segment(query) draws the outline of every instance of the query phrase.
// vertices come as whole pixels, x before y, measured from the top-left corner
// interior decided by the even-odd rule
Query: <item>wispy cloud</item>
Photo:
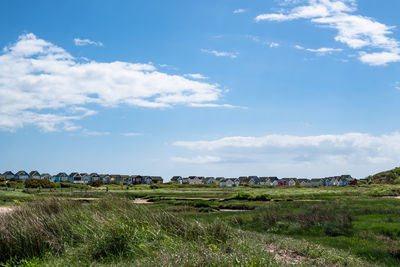
[[[307,50],[306,48],[306,51],[319,54],[319,55],[332,54],[334,52],[339,52],[343,51],[343,49],[329,48],[324,48],[312,49],[308,48]]]
[[[237,58],[237,55],[240,53],[235,52],[235,53],[223,51],[212,50],[206,49],[201,49],[201,52],[214,55],[218,57],[229,57],[233,59]]]
[[[237,9],[232,12],[235,14],[245,13],[246,11],[246,9]]]
[[[395,89],[400,90],[400,82],[395,82],[393,86]]]
[[[189,78],[196,79],[207,79],[209,78],[201,74],[193,73],[195,74],[185,74],[184,76]]]
[[[131,137],[143,135],[140,133],[130,132],[128,133],[123,133],[122,135],[127,137]]]
[[[88,39],[84,39],[76,38],[74,40],[75,45],[78,46],[94,45],[95,46],[104,46],[102,42],[98,41],[93,41]]]
[[[216,104],[225,90],[220,88],[219,85],[192,80],[179,75],[173,75],[158,71],[154,65],[149,63],[110,62],[82,61],[74,57],[62,48],[29,33],[20,36],[17,42],[5,48],[0,56],[0,130],[14,131],[27,125],[34,125],[45,131],[67,130],[71,131],[81,128],[73,123],[96,113],[95,107],[117,107],[122,104],[129,106],[148,108],[169,108],[176,105],[205,104]]]
[[[298,45],[294,45],[295,49],[308,51],[309,52],[315,53],[319,55],[322,55],[331,54],[335,52],[342,52],[343,50],[344,49],[334,48],[328,48],[324,47],[316,49],[307,48],[303,48],[305,47]]]
[[[270,48],[279,47],[280,45],[279,43],[275,42],[268,41],[266,40],[262,40],[259,36],[251,35],[246,35],[245,37],[257,43],[259,43],[263,45],[269,46]]]
[[[392,32],[393,27],[381,23],[372,18],[360,15],[351,14],[357,10],[356,0],[307,0],[307,5],[297,5],[305,1],[286,1],[287,4],[292,3],[295,7],[279,13],[268,13],[259,15],[254,19],[257,21],[271,21],[280,22],[301,19],[309,19],[313,23],[338,30],[335,40],[345,44],[350,48],[360,50],[358,57],[361,62],[371,65],[377,66],[400,61],[400,46],[397,40],[389,36]],[[382,51],[377,52],[361,51],[366,48],[378,49]]]
[[[85,128],[82,132],[83,135],[88,136],[100,136],[109,135],[112,133],[108,132],[92,131],[86,129]]]
[[[279,47],[279,44],[275,42],[271,42],[269,45],[270,48]]]

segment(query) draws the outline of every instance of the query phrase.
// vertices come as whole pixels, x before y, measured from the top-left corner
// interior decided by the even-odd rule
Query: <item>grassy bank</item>
[[[187,218],[137,205],[128,200],[112,198],[106,198],[82,205],[72,201],[56,199],[49,199],[30,203],[5,216],[0,217],[0,262],[11,265],[20,263],[41,266],[94,266],[98,265],[175,266],[280,266],[292,263],[297,260],[314,265],[322,265],[331,263],[347,264],[355,266],[368,265],[366,262],[345,252],[295,240],[241,230],[230,226],[225,221],[200,221],[193,218]]]

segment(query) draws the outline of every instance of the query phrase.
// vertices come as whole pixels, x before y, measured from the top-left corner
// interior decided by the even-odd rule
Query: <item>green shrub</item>
[[[231,199],[243,200],[247,200],[252,198],[252,195],[248,193],[244,192],[239,192]]]
[[[163,187],[159,184],[151,184],[150,187],[150,189],[158,189]]]
[[[105,183],[103,181],[99,180],[93,180],[88,184],[91,186],[95,187],[99,187],[105,185]]]
[[[32,179],[27,179],[25,182],[25,187],[28,188],[55,188],[55,184],[46,179],[40,179],[30,178]]]

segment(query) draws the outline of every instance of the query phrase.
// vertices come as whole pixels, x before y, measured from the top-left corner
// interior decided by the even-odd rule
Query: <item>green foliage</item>
[[[243,200],[247,200],[252,198],[252,195],[250,193],[244,192],[239,192],[237,193],[236,194],[236,195],[232,197],[232,199]]]
[[[400,183],[400,167],[387,171],[381,172],[372,176],[367,177],[370,178],[373,183],[380,183],[396,184]]]
[[[25,182],[25,187],[28,188],[55,188],[55,184],[46,179],[40,179],[30,178],[32,179],[27,179]]]
[[[151,184],[150,187],[150,189],[158,189],[162,188],[161,184]]]
[[[105,185],[105,183],[103,181],[99,180],[93,180],[88,184],[91,186],[95,187],[99,187]]]
[[[0,187],[6,187],[7,186],[5,177],[0,177]]]

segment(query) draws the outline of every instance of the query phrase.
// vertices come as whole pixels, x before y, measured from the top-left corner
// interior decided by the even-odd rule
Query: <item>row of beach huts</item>
[[[32,178],[39,179],[46,179],[50,181],[55,183],[64,182],[68,182],[78,184],[88,184],[94,181],[99,180],[107,184],[162,184],[163,180],[161,176],[152,176],[130,175],[108,174],[87,173],[83,173],[73,172],[68,175],[67,173],[61,172],[56,175],[51,175],[48,173],[40,173],[37,171],[32,171],[28,173],[22,170],[14,174],[13,172],[9,171],[4,172],[1,176],[5,178],[7,182],[15,179],[25,181]]]
[[[337,176],[321,178],[315,178],[311,179],[303,178],[287,178],[269,177],[247,176],[242,176],[238,178],[211,177],[195,176],[184,177],[180,176],[176,176],[172,177],[171,182],[174,182],[182,184],[205,184],[218,185],[224,187],[229,187],[242,186],[247,184],[250,185],[283,186],[343,186],[356,185],[358,181],[357,179],[351,177],[351,175],[340,175],[342,176]]]
[[[308,178],[286,178],[270,177],[248,176],[241,176],[237,178],[213,177],[195,176],[184,177],[180,176],[173,176],[170,181],[174,183],[193,185],[205,184],[212,185],[217,185],[223,187],[233,187],[247,185],[288,186],[343,186],[356,185],[359,181],[350,175],[342,175],[330,177],[306,179]],[[56,175],[51,175],[47,173],[40,173],[36,171],[27,172],[22,170],[14,174],[12,171],[5,171],[0,177],[4,177],[6,181],[15,180],[25,181],[30,178],[45,179],[55,183],[64,182],[68,182],[78,184],[87,184],[97,180],[104,182],[106,184],[121,184],[125,185],[150,184],[162,184],[164,179],[160,176],[126,175],[112,174],[83,173],[73,172],[69,174],[61,172]]]

